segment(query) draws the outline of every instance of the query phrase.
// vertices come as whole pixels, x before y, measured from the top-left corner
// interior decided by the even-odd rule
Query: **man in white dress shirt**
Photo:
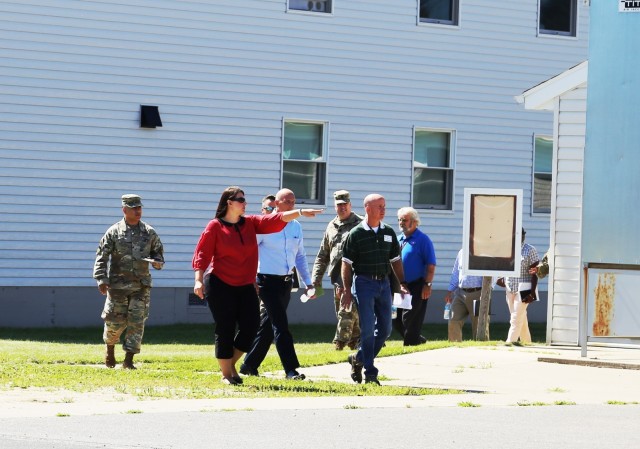
[[[302,227],[296,219],[287,224],[281,232],[270,234],[258,235],[259,262],[257,280],[260,298],[266,311],[262,316],[259,329],[250,351],[245,355],[244,362],[240,368],[240,374],[258,376],[258,368],[266,356],[272,342],[274,341],[285,372],[288,379],[301,380],[306,377],[297,371],[300,365],[296,354],[292,335],[288,327],[287,308],[289,304],[295,266],[308,291],[313,287],[304,249]],[[277,192],[275,202],[277,212],[286,212],[294,209],[296,199],[293,191],[285,188]]]

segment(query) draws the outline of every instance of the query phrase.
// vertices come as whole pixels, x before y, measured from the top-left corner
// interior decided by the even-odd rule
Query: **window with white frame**
[[[546,136],[534,136],[534,164],[532,208],[534,213],[551,213],[552,169],[553,151],[553,138]]]
[[[332,0],[288,0],[288,10],[301,11],[323,13],[332,13]]]
[[[539,34],[569,36],[576,36],[577,8],[577,0],[539,0]]]
[[[416,129],[414,137],[413,178],[413,208],[421,208],[451,210],[452,206],[453,178],[454,174],[453,167],[453,149],[455,138],[455,132],[448,130]]]
[[[326,122],[284,121],[282,188],[289,188],[295,193],[297,201],[301,203],[324,204],[324,196],[326,181],[326,151],[328,131],[328,126]]]
[[[419,0],[419,21],[423,23],[433,23],[451,25],[458,25],[459,7],[459,0]]]

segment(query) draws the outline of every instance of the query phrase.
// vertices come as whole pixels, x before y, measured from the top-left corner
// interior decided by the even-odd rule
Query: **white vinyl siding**
[[[579,87],[569,91],[559,97],[557,101],[557,166],[554,175],[557,179],[555,195],[555,212],[552,216],[553,224],[551,238],[555,256],[551,262],[550,293],[554,297],[550,303],[549,324],[550,344],[577,344],[579,335],[579,309],[580,297],[581,255],[580,251],[581,231],[582,178],[586,122],[586,84]]]
[[[524,110],[511,100],[515,95],[587,57],[588,8],[579,6],[579,39],[537,39],[537,1],[465,0],[463,27],[416,26],[416,1],[359,0],[332,2],[332,14],[288,13],[286,0],[198,0],[60,1],[14,0],[0,3],[0,286],[95,287],[91,274],[97,242],[108,227],[121,218],[120,196],[125,193],[141,194],[145,206],[143,219],[156,228],[165,246],[166,267],[154,275],[154,287],[192,288],[191,255],[201,231],[213,215],[223,188],[239,184],[246,192],[249,213],[260,213],[260,198],[279,189],[282,173],[282,117],[330,123],[331,131],[327,148],[325,196],[338,189],[350,190],[355,212],[362,213],[362,199],[372,191],[385,194],[390,222],[396,209],[411,204],[413,128],[456,129],[455,177],[450,210],[423,213],[424,228],[435,243],[438,259],[435,289],[446,289],[453,261],[460,247],[464,187],[523,188],[525,210],[531,210],[531,133],[551,133],[551,114]],[[311,264],[327,222],[333,215],[331,202],[323,216],[303,222],[306,250]],[[548,217],[526,216],[527,237],[537,248],[545,248],[549,233]],[[159,106],[163,128],[139,128],[139,105]]]

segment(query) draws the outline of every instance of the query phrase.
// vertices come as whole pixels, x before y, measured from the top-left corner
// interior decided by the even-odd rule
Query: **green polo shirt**
[[[390,274],[390,264],[400,259],[401,256],[399,244],[394,230],[386,224],[381,223],[376,233],[364,220],[351,230],[344,241],[343,246],[343,261],[351,264],[354,274],[359,275],[386,276]]]

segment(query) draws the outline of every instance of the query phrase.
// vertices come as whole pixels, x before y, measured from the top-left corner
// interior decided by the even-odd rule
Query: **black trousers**
[[[252,284],[241,286],[230,286],[211,273],[204,277],[204,295],[212,314],[215,324],[215,356],[219,359],[231,359],[235,348],[243,352],[248,351],[255,337],[259,321],[258,297]]]
[[[258,331],[251,348],[244,358],[244,365],[250,369],[258,369],[268,352],[271,344],[274,340],[285,373],[297,369],[300,365],[295,351],[293,339],[288,327],[288,318],[286,313],[291,297],[292,279],[281,276],[258,274],[259,296],[262,301],[266,313],[262,314]]]
[[[412,309],[397,309],[397,317],[393,321],[394,328],[400,333],[404,340],[404,346],[418,345],[422,343],[420,339],[421,335],[421,330],[426,313],[428,300],[422,300],[421,297],[425,279],[421,278],[408,283],[408,289],[412,297]]]

